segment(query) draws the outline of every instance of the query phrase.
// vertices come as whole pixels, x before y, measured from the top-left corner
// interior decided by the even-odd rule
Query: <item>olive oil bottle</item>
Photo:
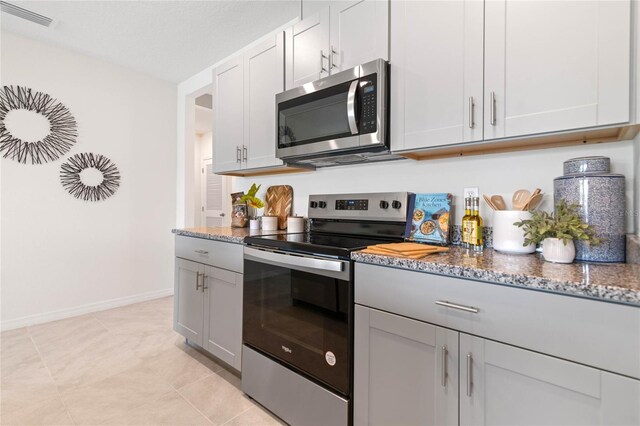
[[[473,200],[471,218],[471,230],[469,238],[469,243],[471,248],[475,251],[483,251],[484,246],[483,235],[483,220],[479,213],[479,197],[474,197]]]
[[[472,201],[471,197],[465,197],[465,214],[462,219],[462,246],[467,249],[470,248],[470,239],[472,224],[471,222],[472,218],[472,211],[471,209]]]

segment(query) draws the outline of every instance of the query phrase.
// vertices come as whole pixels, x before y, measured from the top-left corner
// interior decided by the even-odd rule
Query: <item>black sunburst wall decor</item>
[[[71,156],[61,167],[60,177],[63,187],[71,194],[77,198],[87,201],[99,201],[108,198],[114,194],[119,186],[121,177],[118,169],[112,161],[103,155],[91,153],[82,153]],[[95,186],[86,185],[82,182],[80,174],[83,170],[93,168],[97,170],[101,173],[103,178],[102,182]]]
[[[9,158],[24,164],[28,162],[32,164],[40,164],[56,160],[68,152],[77,141],[77,123],[67,107],[46,93],[39,92],[23,86],[4,86],[0,91],[0,153],[5,158]],[[34,142],[24,141],[14,135],[6,128],[5,119],[9,111],[21,109],[31,111],[42,115],[49,121],[50,131],[43,139]]]

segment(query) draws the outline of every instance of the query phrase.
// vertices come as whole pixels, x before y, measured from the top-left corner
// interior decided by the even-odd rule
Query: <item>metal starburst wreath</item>
[[[119,187],[121,177],[118,169],[112,161],[103,155],[91,153],[82,153],[71,156],[61,167],[60,178],[63,186],[69,193],[77,198],[87,201],[98,201],[103,200],[113,195]],[[93,167],[101,173],[103,178],[102,182],[95,186],[87,185],[82,182],[80,175],[82,171]]]
[[[46,93],[39,92],[23,86],[4,86],[0,91],[0,153],[5,158],[10,158],[24,164],[28,161],[32,164],[40,164],[56,160],[68,152],[76,142],[77,136],[77,123],[67,107]],[[40,140],[33,142],[25,141],[15,136],[6,128],[5,121],[7,115],[10,111],[19,109],[31,111],[42,115],[48,120],[50,127],[50,133]]]

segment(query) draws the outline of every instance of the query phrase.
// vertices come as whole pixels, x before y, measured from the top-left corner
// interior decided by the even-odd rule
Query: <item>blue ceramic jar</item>
[[[576,260],[598,262],[624,262],[626,242],[625,227],[625,175],[610,173],[610,161],[608,157],[584,157],[569,160],[564,163],[564,176],[554,179],[554,200],[556,204],[562,198],[569,204],[578,204],[580,217],[588,224],[593,226],[597,237],[603,240],[600,245],[590,245],[580,241],[575,241],[576,249]]]

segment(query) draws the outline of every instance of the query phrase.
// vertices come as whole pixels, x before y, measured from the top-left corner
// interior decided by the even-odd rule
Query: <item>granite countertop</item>
[[[197,227],[193,228],[172,229],[172,233],[177,235],[207,239],[225,242],[243,244],[245,236],[259,236],[266,235],[283,234],[287,232],[286,230],[280,231],[251,230],[247,227],[243,228],[221,227]]]
[[[640,307],[640,264],[607,264],[587,263],[557,264],[544,261],[539,254],[527,255],[510,255],[497,252],[489,248],[480,254],[473,254],[460,247],[452,247],[449,252],[430,255],[420,260],[414,260],[395,257],[354,252],[351,256],[354,261],[444,275],[546,291],[592,298],[607,301],[633,305]]]

